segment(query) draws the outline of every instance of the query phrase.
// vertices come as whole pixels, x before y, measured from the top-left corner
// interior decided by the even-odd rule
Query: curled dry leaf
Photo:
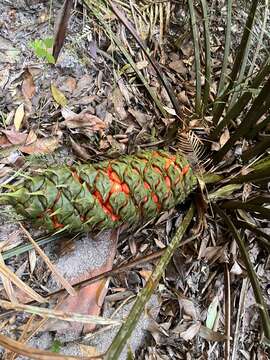
[[[22,90],[23,96],[27,99],[31,99],[35,93],[35,84],[31,73],[28,68],[24,73],[23,76]]]
[[[82,131],[88,135],[91,135],[97,132],[98,132],[103,135],[103,132],[106,128],[105,122],[96,116],[91,114],[88,110],[85,110],[81,112],[81,113],[73,115],[67,117],[66,120],[61,123],[61,127],[66,127],[70,129],[85,129]]]
[[[59,146],[59,138],[57,137],[48,137],[50,138],[46,138],[38,139],[33,143],[29,145],[21,146],[20,149],[23,153],[30,154],[49,154],[55,151]]]

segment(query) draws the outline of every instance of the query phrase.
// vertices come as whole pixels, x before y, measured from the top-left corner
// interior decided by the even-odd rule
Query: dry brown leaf
[[[73,116],[70,116],[66,118],[66,120],[61,123],[61,127],[65,126],[70,129],[85,129],[84,132],[85,132],[89,135],[98,132],[103,135],[103,132],[106,128],[105,122],[96,116],[91,114],[88,110],[85,110],[80,113]]]
[[[197,312],[194,305],[192,301],[187,299],[181,298],[179,298],[179,303],[182,308],[183,308],[183,312],[187,315],[191,317],[193,320],[197,320],[198,318]]]
[[[226,130],[221,134],[219,142],[222,147],[228,140],[229,140],[230,136],[229,130],[228,129],[224,129]]]
[[[219,332],[214,331],[210,329],[203,325],[201,325],[199,330],[198,335],[206,340],[211,341],[223,341],[226,339],[226,335],[223,334]]]
[[[151,127],[153,124],[153,122],[151,120],[151,116],[147,114],[140,111],[135,110],[131,108],[129,108],[128,111],[136,120],[139,125],[143,128],[147,127]]]
[[[55,151],[59,146],[59,138],[57,137],[48,137],[50,138],[45,138],[39,139],[35,142],[29,145],[22,146],[19,148],[23,153],[30,154],[49,154]]]
[[[27,133],[21,133],[17,131],[13,130],[2,130],[2,131],[5,135],[8,141],[4,145],[5,139],[2,139],[0,142],[0,146],[4,147],[12,145],[18,145],[25,144],[27,139],[28,135]]]
[[[78,157],[84,160],[88,160],[90,159],[90,155],[87,153],[86,149],[77,143],[70,137],[71,145],[74,152]]]
[[[120,116],[118,117],[122,120],[125,120],[127,116],[127,113],[125,109],[124,99],[122,94],[119,88],[115,88],[112,94],[112,101],[114,106],[115,112]]]
[[[35,93],[35,85],[32,74],[30,72],[28,68],[24,73],[23,76],[22,90],[23,96],[27,99],[31,99]]]
[[[176,60],[169,63],[169,68],[170,68],[178,73],[182,75],[185,75],[187,72],[188,71],[187,68],[182,60]]]
[[[200,329],[201,325],[202,324],[198,321],[193,324],[186,330],[179,334],[185,341],[188,341],[192,339],[198,334],[198,333]]]

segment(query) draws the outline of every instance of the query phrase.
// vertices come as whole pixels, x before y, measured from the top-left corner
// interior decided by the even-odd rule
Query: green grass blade
[[[217,99],[218,103],[214,112],[213,117],[213,124],[217,124],[227,104],[231,90],[232,90],[243,61],[245,52],[253,25],[259,1],[260,0],[253,0],[252,3],[247,20],[245,26],[239,49],[234,62],[233,68],[229,76],[229,83],[222,96],[222,97]]]
[[[252,264],[247,250],[244,241],[233,223],[229,217],[218,207],[214,206],[217,211],[222,219],[224,219],[237,244],[242,258],[245,264],[248,274],[253,290],[256,301],[258,305],[258,309],[260,313],[261,320],[263,329],[265,335],[268,340],[270,339],[270,320],[267,307],[261,291],[259,282],[255,271]]]
[[[257,122],[264,114],[268,112],[270,104],[270,76],[262,89],[259,94],[255,99],[252,106],[243,120],[236,130],[231,136],[230,138],[224,145],[217,153],[214,158],[215,161],[219,162],[224,156],[233,146],[237,140],[246,135],[251,129],[253,124]]]
[[[255,89],[256,92],[257,90],[263,82],[270,72],[270,57],[267,57],[266,61],[259,72],[247,87],[244,92],[232,108],[226,113],[224,117],[214,129],[211,134],[211,139],[213,140],[217,139],[218,136],[224,127],[228,125],[230,121],[235,120],[239,116],[251,99]]]
[[[186,232],[189,225],[193,217],[194,213],[194,207],[195,206],[191,205],[182,223],[178,229],[172,240],[166,249],[164,254],[158,263],[146,284],[137,297],[136,301],[131,310],[125,322],[121,327],[119,331],[113,341],[105,356],[104,360],[113,360],[118,359],[124,347],[136,325],[142,313],[147,302],[150,298],[159,282],[163,274],[175,251],[180,244],[182,238]]]
[[[206,0],[201,0],[202,10],[203,16],[204,32],[205,54],[205,81],[203,99],[203,112],[207,108],[210,91],[211,81],[211,61],[210,42],[210,38],[209,21],[208,8]]]
[[[201,71],[200,58],[199,37],[196,21],[195,11],[194,9],[193,0],[188,0],[188,4],[190,16],[192,34],[194,46],[195,66],[196,85],[195,106],[195,110],[197,114],[200,114],[201,110]]]

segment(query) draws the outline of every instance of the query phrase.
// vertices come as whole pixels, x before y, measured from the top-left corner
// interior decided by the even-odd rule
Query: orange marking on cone
[[[117,215],[111,214],[111,217],[112,221],[117,221],[121,218]]]
[[[167,188],[171,188],[171,181],[169,177],[167,175],[165,178],[165,181]]]
[[[118,183],[116,183],[114,182],[111,188],[111,193],[120,192],[122,191],[122,186]]]
[[[183,167],[181,172],[184,177],[185,173],[186,175],[187,173],[188,172],[190,167],[188,163],[185,167],[184,165],[184,169]]]
[[[121,184],[121,181],[119,177],[116,172],[112,171],[109,176],[111,181],[115,182],[116,183]]]
[[[56,229],[61,228],[65,227],[64,226],[63,224],[59,223],[56,215],[55,214],[52,218],[54,228]]]
[[[145,189],[150,189],[150,185],[148,183],[144,181],[144,185]]]
[[[161,170],[157,167],[155,166],[153,166],[153,170],[156,170],[154,171],[160,174],[162,174]]]
[[[168,169],[173,162],[171,159],[167,158],[165,164],[165,170],[169,170]]]
[[[122,191],[127,194],[131,193],[130,192],[130,190],[127,184],[125,183],[123,183],[122,186]]]
[[[93,194],[101,204],[103,203],[103,199],[100,193],[98,192],[100,191],[95,190]]]
[[[157,204],[159,201],[158,196],[156,194],[152,194],[152,198],[155,203]]]

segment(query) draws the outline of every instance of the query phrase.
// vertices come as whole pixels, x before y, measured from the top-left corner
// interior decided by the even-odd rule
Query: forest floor
[[[165,146],[164,135],[175,120],[170,100],[144,57],[138,56],[137,61],[154,91],[159,95],[172,117],[165,119],[160,116],[138,82],[134,72],[124,61],[115,44],[106,36],[92,15],[78,2],[72,13],[64,45],[55,65],[50,64],[46,51],[40,54],[38,40],[47,39],[50,48],[50,38],[54,36],[53,27],[63,1],[15,1],[1,0],[0,26],[0,184],[10,178],[15,170],[44,167],[55,164],[71,164],[77,161],[98,161],[141,150]],[[259,343],[259,318],[252,290],[242,265],[236,255],[235,242],[228,248],[221,238],[218,243],[211,237],[216,225],[209,220],[208,227],[197,239],[177,250],[130,339],[129,345],[122,354],[121,359],[127,359],[127,353],[137,359],[224,359],[224,268],[229,258],[232,292],[232,359],[267,359],[267,353]],[[29,242],[24,226],[34,239],[49,238],[47,234],[23,222],[23,228],[10,209],[1,206],[0,224],[0,249],[6,264],[24,283],[45,296],[60,288],[58,274],[63,276],[73,285],[119,265],[123,265],[166,248],[188,205],[184,204],[137,229],[126,229],[117,234],[110,232],[95,235],[87,234],[74,238],[68,235],[51,241],[42,248],[54,265],[54,274],[35,249],[23,251],[22,245]],[[119,328],[119,324],[99,325],[83,324],[39,317],[20,312],[7,313],[2,307],[0,332],[31,346],[68,355],[96,356],[105,352]],[[117,320],[125,319],[138,293],[142,289],[155,265],[155,260],[139,262],[128,270],[122,271],[79,290],[79,295],[72,300],[63,297],[63,293],[51,298],[50,307],[83,314],[88,315],[100,315],[105,319]],[[160,26],[154,26],[152,37],[153,52],[160,52],[160,60],[174,86],[184,115],[189,116],[193,107],[195,73],[193,64],[194,56],[186,5],[172,1],[170,24],[164,36],[160,38]],[[225,28],[225,1],[211,1],[212,50],[215,78],[220,75]],[[2,280],[0,284],[0,299],[13,297],[21,303],[32,300],[23,288],[14,287]],[[246,16],[246,8],[233,7],[233,45],[237,48]],[[251,253],[257,272],[265,286],[270,280],[269,265],[260,262],[260,249],[254,244]],[[135,52],[129,42],[129,35],[117,21],[112,27],[131,54]],[[15,359],[14,355],[1,348],[2,359]],[[211,91],[216,92],[214,80]],[[29,359],[19,355],[17,359]]]

